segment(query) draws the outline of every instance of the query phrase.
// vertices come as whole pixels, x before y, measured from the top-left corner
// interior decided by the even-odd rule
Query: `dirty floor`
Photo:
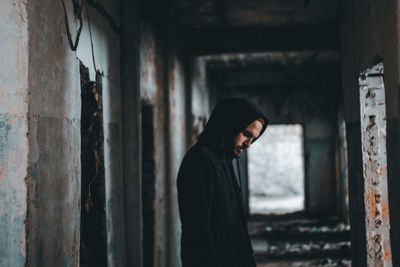
[[[300,212],[283,215],[253,215],[249,222],[249,232],[252,239],[254,254],[258,267],[293,266],[351,266],[350,255],[350,227],[342,222],[336,217],[314,218],[309,218],[304,214]]]

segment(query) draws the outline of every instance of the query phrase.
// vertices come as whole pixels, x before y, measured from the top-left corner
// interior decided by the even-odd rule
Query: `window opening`
[[[262,136],[248,149],[249,189],[249,198],[250,214],[267,214],[286,213],[304,210],[304,168],[303,127],[297,123],[292,125],[270,125]]]

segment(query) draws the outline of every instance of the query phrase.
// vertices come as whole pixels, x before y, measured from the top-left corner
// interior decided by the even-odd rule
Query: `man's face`
[[[242,152],[249,147],[254,139],[258,138],[262,130],[263,125],[260,121],[256,120],[255,120],[246,128],[242,131],[234,138],[233,143],[233,155],[234,157],[238,157],[241,152]]]

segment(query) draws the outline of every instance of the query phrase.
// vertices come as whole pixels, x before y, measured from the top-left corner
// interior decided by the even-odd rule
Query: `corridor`
[[[110,266],[151,267],[181,267],[181,234],[176,183],[179,167],[186,152],[195,144],[217,102],[227,97],[244,98],[256,105],[270,120],[261,145],[242,153],[235,171],[240,183],[257,267],[290,266],[400,266],[400,213],[399,181],[400,135],[400,4],[393,0],[170,0],[5,0],[0,2],[0,213],[0,267],[38,266],[95,267]]]

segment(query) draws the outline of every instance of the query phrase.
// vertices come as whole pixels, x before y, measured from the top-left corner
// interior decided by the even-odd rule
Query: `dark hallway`
[[[262,149],[267,150],[268,142],[279,143],[269,134],[274,126],[285,125],[300,125],[303,132],[301,139],[304,178],[302,182],[304,199],[295,199],[300,211],[289,214],[277,211],[265,215],[249,212],[249,224],[255,257],[259,266],[348,266],[350,262],[350,228],[347,224],[348,218],[348,205],[345,201],[347,192],[340,192],[347,187],[347,163],[340,164],[339,160],[345,161],[338,152],[346,148],[339,144],[346,136],[341,136],[340,127],[343,105],[341,89],[341,70],[339,46],[335,49],[325,47],[311,49],[311,45],[304,51],[275,51],[201,56],[198,60],[206,62],[207,84],[215,100],[227,97],[239,97],[248,99],[257,104],[270,118],[270,125],[265,134],[266,143]],[[258,166],[252,167],[264,172],[260,179],[265,181],[266,190],[264,207],[275,200],[272,196],[277,196],[278,187],[274,187],[275,179],[281,181],[292,174],[291,165],[284,166],[273,158],[266,158],[261,161],[263,156],[259,155]],[[242,174],[247,193],[247,202],[251,208],[252,189],[250,171]],[[277,157],[281,158],[290,157],[290,151],[285,150],[284,146],[289,140],[281,140],[282,144],[274,149],[284,152]],[[251,165],[251,156],[241,156],[242,166]],[[269,177],[267,173],[275,173],[276,177]],[[274,170],[281,169],[281,177]],[[252,147],[248,150],[247,155],[253,152]],[[260,182],[254,186],[261,188]],[[293,183],[292,179],[285,184]]]
[[[185,153],[196,143],[216,103],[222,99],[234,97],[246,99],[256,105],[270,120],[263,138],[241,154],[234,172],[240,181],[254,257],[259,267],[286,266],[400,266],[400,256],[395,253],[400,245],[400,216],[395,212],[398,208],[400,132],[399,88],[400,84],[400,6],[397,1],[361,0],[208,0],[201,1],[183,0],[118,0],[8,0],[0,2],[0,210],[0,267],[31,266],[102,266],[181,267],[181,228],[176,187],[178,170]]]

